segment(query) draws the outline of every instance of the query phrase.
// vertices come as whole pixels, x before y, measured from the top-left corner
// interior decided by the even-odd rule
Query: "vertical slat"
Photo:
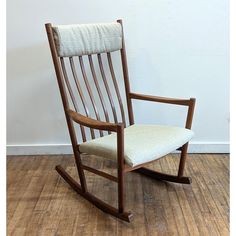
[[[68,77],[65,65],[64,58],[60,57],[60,60],[61,64],[64,77],[64,79],[66,83],[67,88],[68,90],[73,104],[76,112],[78,112],[79,111],[77,103],[71,87]]]
[[[91,55],[88,55],[90,67],[92,74],[95,85],[98,92],[99,97],[101,102],[105,117],[107,123],[108,121],[109,123],[109,118],[107,110],[105,104],[102,94],[101,89],[100,89],[96,74],[94,67],[93,60]],[[108,131],[109,134],[112,132]]]
[[[114,118],[115,123],[118,123],[117,116],[114,104],[112,99],[111,92],[110,92],[106,77],[104,70],[102,61],[101,56],[101,54],[97,54],[99,65],[100,70],[102,77],[105,87],[106,91],[108,95],[109,100],[112,110]]]
[[[107,55],[108,62],[110,70],[113,83],[113,84],[115,88],[116,93],[118,100],[119,104],[122,117],[122,121],[123,121],[125,128],[126,126],[125,116],[122,100],[120,94],[119,87],[117,83],[114,70],[111,56],[110,52],[108,52]]]
[[[79,60],[82,73],[85,84],[89,95],[91,100],[94,111],[97,119],[100,120],[101,120],[96,106],[93,94],[90,87],[87,77],[85,70],[82,56],[79,56]],[[100,136],[103,136],[103,132],[100,130],[99,129]]]
[[[124,80],[125,85],[126,95],[128,110],[129,119],[130,125],[133,125],[134,123],[134,118],[133,113],[132,102],[130,96],[130,89],[129,78],[128,71],[127,60],[125,47],[124,36],[122,21],[123,20],[117,20],[117,22],[121,24],[122,28],[122,49],[120,50],[121,54],[122,65]]]
[[[63,73],[65,82],[66,82],[66,85],[68,90],[73,104],[76,112],[79,112],[78,106],[76,102],[76,100],[73,93],[68,77],[65,66],[64,60],[61,56],[60,60]],[[84,143],[86,141],[86,137],[84,127],[80,125],[81,135],[82,133],[82,139]]]
[[[70,64],[72,72],[75,82],[77,89],[81,98],[82,103],[86,114],[88,117],[90,116],[88,108],[86,102],[84,95],[80,86],[79,82],[75,68],[74,61],[72,57],[68,58],[70,59]],[[90,129],[92,139],[96,138],[95,137],[94,130],[92,129]]]

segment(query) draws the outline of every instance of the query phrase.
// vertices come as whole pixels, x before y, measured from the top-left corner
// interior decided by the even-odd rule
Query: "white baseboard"
[[[189,146],[188,153],[230,153],[230,143],[228,142],[192,142],[192,143],[190,142]]]
[[[34,145],[7,145],[7,149],[6,151],[7,155],[50,155],[57,154],[55,155],[64,154],[72,154],[72,146],[69,144],[38,144]]]
[[[64,154],[72,154],[72,149],[70,144],[39,144],[35,145],[7,145],[7,149],[6,151],[7,155],[50,155],[57,154],[55,155]],[[230,151],[230,146],[229,142],[193,142],[189,144],[188,154],[189,153],[229,153]]]

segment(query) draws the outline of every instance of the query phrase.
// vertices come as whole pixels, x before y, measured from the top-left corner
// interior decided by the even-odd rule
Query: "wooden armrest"
[[[193,116],[194,112],[195,104],[196,100],[195,98],[185,99],[180,99],[170,98],[155,96],[146,95],[133,93],[129,93],[130,98],[134,99],[150,101],[164,103],[179,105],[188,106],[187,119],[186,118],[185,128],[190,129],[191,129]]]
[[[195,98],[185,99],[179,99],[171,98],[156,96],[140,94],[133,93],[129,93],[130,97],[130,98],[134,99],[150,101],[164,103],[174,104],[177,105],[190,106],[195,102]]]
[[[100,130],[111,131],[117,132],[118,127],[124,124],[119,124],[104,122],[93,119],[82,115],[72,110],[67,110],[66,112],[72,120],[79,124],[87,127],[96,129]]]

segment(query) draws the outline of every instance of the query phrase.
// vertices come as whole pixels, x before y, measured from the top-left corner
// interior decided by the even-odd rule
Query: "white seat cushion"
[[[154,125],[133,125],[128,127],[124,131],[124,157],[127,164],[133,167],[144,163],[152,161],[161,157],[175,150],[180,147],[187,142],[192,138],[194,134],[191,130],[183,128],[170,126]],[[117,144],[116,133],[114,133],[109,135],[89,141],[82,143],[79,147],[80,152],[92,155],[100,156],[104,157],[117,159]]]

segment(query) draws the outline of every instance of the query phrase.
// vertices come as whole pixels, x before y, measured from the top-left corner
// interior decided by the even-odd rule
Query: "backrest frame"
[[[47,33],[55,70],[58,84],[62,100],[67,122],[71,138],[75,142],[77,142],[74,126],[66,111],[70,109],[68,97],[66,91],[68,90],[70,96],[73,103],[76,103],[75,98],[73,98],[73,93],[68,85],[68,80],[65,69],[63,65],[64,62],[62,57],[59,56],[57,50],[53,33],[53,29],[52,24],[49,23],[45,25]],[[123,74],[125,91],[127,108],[128,112],[129,124],[130,125],[134,124],[134,121],[132,105],[130,94],[130,88],[128,70],[126,52],[125,47],[123,27],[122,20],[117,20],[117,23],[121,24],[122,30],[122,48],[118,51],[120,51],[122,70]],[[100,120],[99,114],[96,109],[92,92],[87,79],[86,73],[84,67],[82,56],[79,56],[79,60],[82,73],[85,84],[91,100],[96,115],[96,119]],[[122,111],[122,103],[116,81],[113,68],[110,52],[107,53],[107,58],[113,82],[120,107],[122,115],[122,120],[124,124],[124,111]],[[91,55],[86,55],[88,56],[91,70],[95,85],[97,89],[102,105],[107,123],[109,120],[107,112],[102,101],[102,94],[99,88],[93,64]],[[105,74],[104,74],[102,62],[100,54],[97,54],[100,69],[105,86],[112,109],[115,123],[118,123],[116,117],[116,112],[114,106],[112,103],[111,93],[110,96],[106,84],[106,78],[104,78]],[[77,81],[76,74],[74,69],[74,65],[73,58],[70,58],[70,63],[75,82]],[[79,86],[80,85],[76,83],[85,111],[86,111],[86,107],[85,102],[83,98],[83,94]],[[86,134],[83,126],[80,126],[81,133],[83,142],[87,141],[86,140]],[[93,129],[90,129],[92,139],[95,138]],[[76,112],[80,113],[78,107],[74,104]],[[100,136],[104,136],[101,130],[100,132]],[[85,115],[89,116],[88,111]]]

